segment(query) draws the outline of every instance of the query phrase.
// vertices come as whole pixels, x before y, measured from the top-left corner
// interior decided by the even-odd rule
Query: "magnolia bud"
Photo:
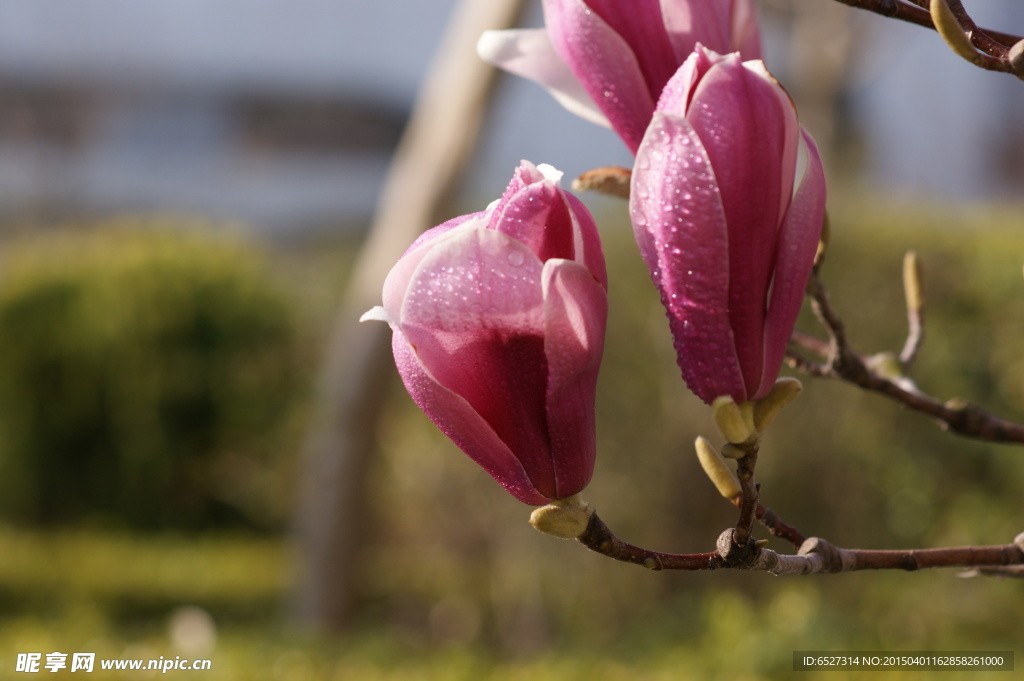
[[[903,280],[907,310],[918,313],[923,309],[925,302],[925,292],[919,259],[915,251],[909,251],[904,255],[903,268]]]
[[[700,464],[721,495],[730,500],[742,494],[741,487],[733,471],[729,468],[721,454],[704,437],[698,437],[695,442],[695,448]]]
[[[752,441],[756,438],[757,430],[754,424],[752,403],[748,402],[738,405],[731,396],[725,395],[715,399],[712,405],[713,415],[721,433],[729,443],[741,444]]]
[[[574,539],[580,536],[585,531],[594,512],[591,506],[577,494],[565,499],[555,500],[549,504],[535,509],[531,514],[529,522],[538,531],[563,539]]]
[[[953,51],[964,59],[976,64],[980,55],[963,30],[949,6],[946,0],[930,0],[930,11],[935,28]]]
[[[789,377],[785,377],[777,380],[770,392],[763,398],[754,403],[753,412],[755,426],[759,432],[764,431],[782,409],[792,401],[802,390],[802,385],[799,380]]]

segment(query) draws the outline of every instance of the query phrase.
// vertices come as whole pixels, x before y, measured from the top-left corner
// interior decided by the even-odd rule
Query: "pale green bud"
[[[720,431],[727,442],[739,444],[750,442],[756,439],[757,430],[754,424],[753,405],[749,402],[737,405],[731,396],[725,395],[717,398],[712,402],[713,417]]]
[[[973,45],[963,30],[949,6],[946,0],[930,0],[930,12],[935,28],[952,50],[967,61],[977,64],[981,55]]]
[[[563,539],[574,539],[580,536],[587,528],[594,509],[577,494],[570,497],[553,501],[549,504],[535,509],[531,514],[529,522],[538,531]]]
[[[910,250],[904,255],[903,268],[903,277],[906,305],[908,311],[920,312],[925,304],[925,294],[920,264],[916,252]]]
[[[800,381],[791,377],[784,377],[778,379],[768,394],[763,398],[755,402],[753,406],[753,416],[755,428],[762,433],[781,411],[786,406],[802,391],[802,385]]]
[[[739,481],[720,453],[704,437],[698,437],[695,442],[695,449],[702,468],[722,496],[730,500],[742,494]]]

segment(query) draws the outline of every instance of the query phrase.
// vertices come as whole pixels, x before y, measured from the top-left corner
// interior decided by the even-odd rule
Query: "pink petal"
[[[744,60],[762,59],[762,50],[759,27],[756,9],[752,0],[733,0],[731,11],[731,46],[729,51],[739,51]]]
[[[562,106],[572,113],[604,127],[611,127],[610,122],[553,47],[546,29],[517,29],[498,31],[486,31],[477,43],[477,53],[483,60],[511,73],[530,79],[547,89]]]
[[[602,285],[596,281],[588,269],[578,263],[562,260],[550,260],[544,266],[545,330],[545,349],[548,365],[547,408],[556,497],[563,498],[581,491],[588,483],[592,474],[596,452],[594,403],[598,373],[603,350],[607,310],[607,295]]]
[[[581,0],[544,0],[545,19],[553,46],[596,104],[607,117],[613,128],[633,152],[638,147],[654,108],[655,101],[631,46]]]
[[[449,233],[462,224],[472,221],[479,226],[483,224],[485,213],[476,213],[456,218],[424,232],[409,248],[391,270],[385,280],[383,290],[383,307],[394,320],[400,320],[402,307],[411,279],[422,261],[439,242],[449,237]]]
[[[491,229],[463,229],[432,250],[422,261],[411,280],[398,323],[423,366],[439,384],[461,396],[489,424],[530,473],[534,486],[544,494],[555,491],[548,460],[550,450],[545,399],[547,364],[544,347],[544,314],[542,292],[542,263],[524,244]],[[548,479],[532,477],[533,470],[549,470]]]
[[[686,59],[662,91],[656,108],[681,117],[688,110],[695,86],[700,79],[715,65],[728,58],[706,48],[699,42],[691,54]]]
[[[486,215],[485,211],[468,214],[453,218],[420,234],[406,250],[403,256],[408,254],[425,244],[437,238],[458,226],[470,220],[480,218]]]
[[[574,231],[573,218],[565,201],[557,179],[547,177],[528,161],[523,161],[498,204],[492,212],[488,224],[488,228],[504,233],[527,245],[542,262],[552,258],[574,258]]]
[[[802,133],[796,191],[782,225],[775,275],[772,285],[771,297],[765,322],[764,361],[764,372],[753,398],[763,397],[771,388],[778,374],[790,336],[800,310],[821,232],[824,217],[826,189],[824,173],[815,143],[808,133]]]
[[[699,2],[681,2],[677,0],[661,0],[661,4],[665,27],[678,61],[687,58],[694,49],[698,42],[717,53],[726,54],[736,51],[731,42],[730,4],[729,0],[718,0]]]
[[[608,280],[604,255],[597,227],[592,215],[578,198],[568,192],[563,192],[563,197],[567,204],[574,223],[575,246],[573,259],[583,264],[590,272],[593,277],[607,290]]]
[[[738,357],[749,395],[756,390],[763,372],[764,317],[768,290],[775,267],[780,213],[785,210],[780,186],[790,186],[793,170],[782,167],[788,157],[785,145],[787,133],[796,122],[792,106],[782,107],[776,86],[741,64],[737,55],[731,55],[710,69],[697,85],[687,115],[706,150],[717,180],[729,229],[729,309]]]
[[[781,222],[791,200],[794,190],[793,181],[798,150],[801,144],[800,139],[802,129],[799,123],[795,106],[788,93],[767,69],[762,60],[746,61],[743,65],[752,73],[763,79],[767,85],[778,98],[780,109],[785,114],[781,117],[784,128],[782,145],[783,155],[780,165],[780,177],[779,192],[780,196],[778,221]]]
[[[726,216],[710,161],[699,137],[685,118],[657,111],[638,152],[632,180],[630,210],[638,244],[667,310],[682,374],[691,389],[708,404],[720,395],[731,395],[739,402],[747,397],[734,345],[729,306],[730,263]]]
[[[484,419],[463,398],[439,384],[423,367],[410,344],[399,329],[393,334],[393,348],[396,364],[405,386],[414,401],[440,429],[447,436],[464,452],[521,502],[532,505],[544,505],[550,500],[536,490],[518,459]]]
[[[585,4],[624,40],[632,49],[651,94],[655,99],[678,66],[690,53],[692,46],[681,55],[677,55],[670,40],[663,20],[660,0],[631,0],[627,3],[620,0],[585,0]],[[557,0],[564,3],[568,0]]]

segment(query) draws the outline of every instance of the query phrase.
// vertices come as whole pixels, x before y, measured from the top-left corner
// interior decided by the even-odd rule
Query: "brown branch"
[[[759,503],[756,508],[756,518],[772,535],[788,541],[798,548],[806,541],[806,537],[796,528],[784,522],[775,512]]]
[[[942,548],[899,550],[862,550],[836,549],[845,560],[852,561],[852,570],[898,569],[910,571],[938,567],[968,567],[981,565],[994,566],[1007,566],[1022,563],[1022,550],[1014,544],[990,546],[969,546]]]
[[[757,502],[754,516],[772,535],[790,542],[794,547],[799,548],[807,538],[800,530],[786,523],[771,509]],[[741,507],[743,499],[742,495],[737,495],[729,500],[737,508]]]
[[[1005,44],[994,38],[992,34],[986,30],[978,27],[963,6],[961,0],[947,0],[948,5],[960,26],[973,45],[988,55],[999,58],[1005,56],[1008,48],[1019,40],[1009,36],[1002,36],[1011,40]]]
[[[768,550],[762,551],[757,561],[749,568],[765,570],[777,575],[792,574],[838,573],[865,570],[896,569],[910,571],[929,568],[969,567],[974,568],[999,568],[1024,564],[1024,533],[1016,537],[1014,543],[994,546],[973,546],[925,549],[891,550],[867,550],[839,548],[822,539],[814,537],[807,540],[795,556],[776,554]]]
[[[943,401],[923,393],[905,381],[890,379],[869,368],[867,359],[853,351],[849,344],[842,320],[832,306],[826,289],[818,274],[814,272],[808,286],[808,293],[812,299],[812,307],[829,335],[827,347],[821,340],[813,344],[803,333],[794,337],[796,343],[808,349],[828,348],[825,364],[814,364],[790,352],[788,364],[792,367],[810,375],[839,379],[888,397],[908,408],[925,414],[938,421],[941,427],[963,436],[994,442],[1024,444],[1024,424],[1002,418],[978,406],[959,399]]]
[[[900,20],[934,30],[934,26],[928,9],[930,0],[835,0],[840,3],[887,17]],[[984,33],[986,37],[999,42],[1005,47],[1010,46],[1020,41],[1021,37],[999,31],[978,28],[971,20],[971,24],[976,31]]]
[[[736,473],[742,492],[739,505],[740,513],[732,537],[732,542],[740,546],[745,546],[749,540],[758,505],[759,491],[760,485],[754,481],[754,471],[756,464],[759,446],[755,443],[743,449],[747,453],[737,461],[737,469]]]
[[[930,14],[927,9],[903,2],[903,0],[835,0],[849,6],[892,18],[934,29]]]
[[[804,541],[796,555],[779,554],[752,540],[743,545],[737,545],[733,538],[735,530],[731,528],[720,534],[715,552],[688,554],[670,554],[645,549],[620,540],[594,512],[585,530],[576,540],[592,550],[615,560],[637,564],[653,570],[708,570],[728,568],[764,571],[779,575],[852,572],[850,571],[895,569],[910,571],[932,568],[971,567],[982,573],[999,572],[999,568],[1024,565],[1024,533],[1017,536],[1013,543],[1001,545],[897,550],[868,550],[839,548],[820,538],[813,537]]]
[[[592,550],[615,560],[637,564],[653,570],[673,569],[678,570],[698,570],[713,569],[724,566],[717,552],[690,554],[669,554],[641,548],[623,541],[616,537],[596,513],[592,513],[586,529],[576,540]]]

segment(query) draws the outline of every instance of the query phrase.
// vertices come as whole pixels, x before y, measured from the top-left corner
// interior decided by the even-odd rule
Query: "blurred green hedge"
[[[295,395],[296,328],[288,293],[259,249],[238,239],[173,225],[121,224],[102,228],[45,233],[4,243],[0,276],[0,514],[12,520],[45,524],[88,519],[139,528],[261,524],[259,477]]]

